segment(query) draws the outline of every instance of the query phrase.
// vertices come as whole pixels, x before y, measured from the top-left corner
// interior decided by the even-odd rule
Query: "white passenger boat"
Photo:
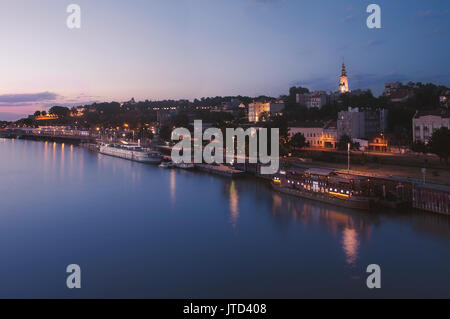
[[[100,145],[100,153],[106,155],[113,156],[130,160],[143,163],[159,165],[162,161],[162,157],[160,153],[155,151],[146,150],[141,147],[137,145],[132,145],[110,144]]]

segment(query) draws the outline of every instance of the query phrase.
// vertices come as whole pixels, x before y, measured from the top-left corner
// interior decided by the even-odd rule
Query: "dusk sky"
[[[53,105],[76,105],[100,101],[125,101],[133,97],[137,100],[179,98],[191,99],[206,96],[246,95],[250,96],[287,94],[289,87],[299,85],[315,90],[336,91],[342,60],[345,56],[351,89],[372,89],[378,96],[382,91],[384,82],[396,80],[430,82],[450,86],[450,1],[434,0],[340,0],[173,0],[114,0],[0,0],[0,31],[2,47],[0,51],[0,119],[16,119],[37,109],[44,109]],[[382,29],[368,29],[366,7],[371,3],[380,4],[382,11]],[[81,6],[81,29],[68,29],[66,7],[73,2]]]

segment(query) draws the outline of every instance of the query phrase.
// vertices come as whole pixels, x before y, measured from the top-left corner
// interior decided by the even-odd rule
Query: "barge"
[[[294,196],[322,202],[342,207],[363,210],[370,210],[372,206],[372,199],[368,196],[369,192],[369,183],[365,178],[356,176],[335,173],[334,171],[322,169],[309,169],[302,172],[295,171],[287,172],[278,175],[273,178],[272,185],[273,189],[279,192]]]

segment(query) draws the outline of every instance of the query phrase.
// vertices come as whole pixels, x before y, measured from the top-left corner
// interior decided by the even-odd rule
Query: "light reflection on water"
[[[0,251],[4,261],[0,266],[0,297],[71,297],[63,285],[59,273],[67,264],[76,262],[85,267],[88,284],[78,297],[155,297],[194,298],[233,297],[272,298],[374,296],[365,287],[365,267],[372,263],[380,263],[388,283],[377,296],[450,296],[448,269],[450,265],[450,223],[448,217],[418,212],[400,214],[393,212],[358,212],[300,199],[272,191],[265,182],[252,179],[228,179],[197,172],[162,169],[94,153],[73,146],[51,143],[0,140],[0,191],[3,211],[0,223]],[[420,284],[421,289],[411,289]]]

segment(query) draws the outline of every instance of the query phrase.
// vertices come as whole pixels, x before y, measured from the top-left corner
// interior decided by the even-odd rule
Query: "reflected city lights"
[[[230,197],[229,202],[231,215],[230,217],[230,221],[233,227],[236,227],[237,223],[237,221],[239,218],[239,210],[238,206],[239,198],[237,190],[234,181],[232,181],[230,186],[230,190],[229,193]]]
[[[354,266],[358,258],[358,254],[359,246],[360,244],[358,239],[358,235],[355,229],[347,228],[343,230],[343,237],[342,241],[343,247],[346,257],[346,262],[350,265]]]
[[[176,174],[174,170],[171,170],[170,179],[170,194],[172,205],[175,204],[176,190]]]

